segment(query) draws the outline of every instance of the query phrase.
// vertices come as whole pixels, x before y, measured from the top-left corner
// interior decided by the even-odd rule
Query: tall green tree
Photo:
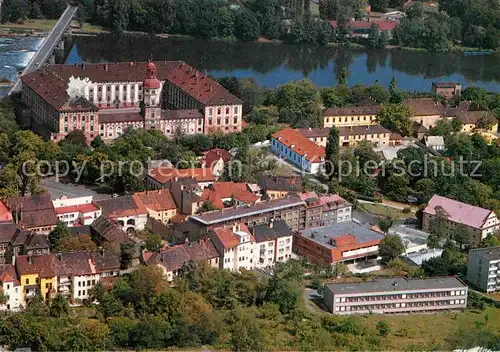
[[[49,243],[51,251],[58,251],[61,243],[61,240],[70,236],[70,234],[67,226],[64,222],[60,221],[59,221],[54,229],[48,234]]]
[[[398,235],[386,235],[382,240],[379,245],[379,254],[381,258],[382,263],[385,264],[390,261],[398,257],[404,253],[405,248],[401,239]]]
[[[413,118],[410,116],[412,115],[410,109],[407,105],[403,104],[389,104],[381,107],[377,115],[377,119],[380,124],[388,129],[399,133],[403,136],[411,136],[413,131]]]
[[[340,156],[340,137],[338,128],[334,126],[330,130],[325,149],[325,172],[328,177],[332,179],[337,171],[336,169],[339,164]]]

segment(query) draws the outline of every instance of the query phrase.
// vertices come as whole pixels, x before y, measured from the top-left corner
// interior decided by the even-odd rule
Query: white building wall
[[[23,303],[22,298],[21,291],[22,287],[19,285],[16,286],[14,282],[6,282],[2,284],[3,292],[8,298],[6,304],[0,305],[0,311],[10,310],[11,311],[16,311],[20,309]]]

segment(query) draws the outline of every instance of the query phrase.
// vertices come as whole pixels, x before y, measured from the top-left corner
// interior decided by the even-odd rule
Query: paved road
[[[78,6],[68,6],[54,27],[49,33],[42,43],[38,51],[32,58],[22,73],[22,75],[32,72],[42,66],[48,59],[53,52],[66,30],[69,26],[71,21],[78,10]],[[15,92],[19,91],[21,87],[20,80],[17,80],[9,93]]]
[[[70,183],[57,182],[54,178],[48,178],[42,180],[43,186],[47,189],[51,196],[52,200],[59,198],[64,195],[69,198],[81,197],[88,196],[93,196],[95,200],[99,200],[106,199],[110,198],[110,195],[104,194],[100,194],[91,189],[81,185],[77,185]]]

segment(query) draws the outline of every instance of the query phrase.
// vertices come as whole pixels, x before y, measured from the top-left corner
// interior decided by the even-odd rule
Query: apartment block
[[[378,278],[372,281],[352,283],[340,283],[324,284],[324,303],[333,314],[343,315],[356,314],[370,314],[419,313],[463,309],[467,307],[468,286],[457,277],[440,277],[436,278],[418,279],[396,278]]]
[[[323,127],[330,128],[334,126],[339,127],[349,127],[356,126],[377,125],[377,122],[376,116],[380,110],[380,106],[376,105],[370,106],[353,107],[333,108],[326,109],[323,114],[324,118],[324,122]]]
[[[278,262],[285,262],[292,257],[292,252],[293,236],[291,231],[287,224],[283,221],[276,221],[272,220],[267,224],[263,224],[257,225],[250,229],[251,232],[255,239],[254,260],[256,267],[263,268],[272,266]]]
[[[370,142],[377,146],[385,146],[394,145],[400,143],[403,138],[380,125],[376,124],[371,124],[369,125],[364,125],[342,126],[337,127],[339,131],[339,147],[356,147],[360,142],[365,140]],[[311,141],[322,147],[326,147],[327,142],[331,127],[326,127],[324,128],[313,128],[297,129],[299,132]]]
[[[245,224],[241,223],[238,223],[232,226],[226,226],[214,228],[209,234],[215,247],[220,255],[219,268],[233,271],[237,271],[243,268],[247,270],[251,270],[257,265],[254,258],[255,244],[255,239]]]
[[[491,292],[500,291],[500,247],[494,247],[492,248],[487,248],[473,249],[469,251],[468,260],[467,281],[481,290],[489,293]]]
[[[102,214],[102,209],[93,202],[93,197],[91,196],[74,198],[68,198],[64,196],[56,200],[52,201],[58,220],[64,222],[68,227],[89,225]]]

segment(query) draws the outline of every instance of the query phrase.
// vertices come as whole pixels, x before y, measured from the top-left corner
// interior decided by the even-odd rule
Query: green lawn
[[[389,206],[386,206],[380,203],[371,204],[369,203],[359,203],[359,207],[375,215],[386,217],[389,217],[394,219],[398,219],[415,218],[415,213],[412,212],[408,213],[403,213],[403,211]]]

